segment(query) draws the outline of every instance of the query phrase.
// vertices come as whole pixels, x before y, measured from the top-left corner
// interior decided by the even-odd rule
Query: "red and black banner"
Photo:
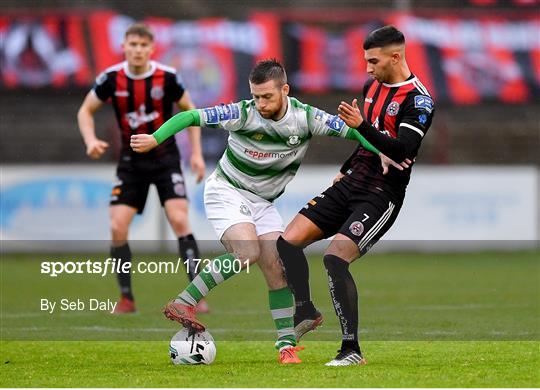
[[[524,102],[540,97],[540,64],[538,60],[540,52],[540,17],[523,17],[517,18],[490,16],[482,16],[471,19],[467,18],[447,17],[422,18],[406,14],[398,14],[388,21],[394,24],[405,34],[407,42],[407,58],[410,66],[433,92],[438,100],[447,101],[459,104],[473,104],[485,101],[498,101],[510,103]]]
[[[453,14],[431,11],[419,13],[364,11],[256,12],[243,22],[221,18],[208,18],[191,21],[179,21],[167,18],[148,17],[144,20],[155,32],[155,59],[178,70],[197,105],[204,106],[233,101],[249,96],[248,74],[254,63],[260,59],[273,57],[284,59],[291,83],[299,93],[317,94],[339,91],[359,93],[367,77],[362,45],[366,35],[374,29],[387,24],[395,24],[406,35],[408,64],[438,101],[459,104],[473,104],[490,101],[520,103],[540,99],[540,17],[536,13],[510,12],[501,15],[476,9]],[[53,87],[58,88],[89,87],[97,73],[122,60],[121,46],[126,28],[135,21],[127,16],[110,11],[94,11],[84,14],[76,12],[4,13],[0,16],[0,88]]]
[[[78,13],[45,13],[41,14],[23,13],[10,14],[5,11],[0,17],[0,48],[1,58],[0,85],[8,88],[23,87],[38,87],[49,86],[60,88],[75,85],[83,86],[88,85],[91,75],[83,31],[83,17]]]
[[[470,17],[417,16],[406,13],[390,13],[383,18],[371,17],[368,21],[364,12],[357,18],[349,17],[336,29],[326,23],[311,22],[289,22],[285,24],[284,31],[291,46],[287,63],[293,82],[297,88],[306,93],[324,93],[339,90],[357,93],[361,91],[366,75],[362,44],[367,33],[386,24],[393,24],[405,34],[407,47],[406,54],[409,66],[438,100],[459,104],[474,104],[486,101],[499,101],[509,103],[520,103],[540,98],[540,17],[523,15],[519,17],[478,16]]]
[[[178,70],[196,105],[201,106],[208,106],[232,101],[249,96],[247,76],[252,66],[261,58],[282,57],[279,36],[279,21],[271,14],[256,14],[247,21],[235,22],[222,18],[210,18],[193,21],[175,21],[171,19],[149,17],[143,21],[154,31],[155,41],[155,52],[153,58]],[[123,15],[105,11],[93,13],[89,20],[92,46],[97,70],[102,70],[114,63],[122,60],[121,44],[123,40],[125,29],[135,21]]]
[[[100,72],[123,59],[121,45],[126,29],[135,19],[110,11],[94,11],[83,16],[76,12],[67,13],[43,12],[32,14],[13,13],[0,16],[0,53],[1,57],[0,86],[4,88],[48,87],[63,88],[75,86],[90,87],[96,75]],[[178,70],[197,105],[206,106],[232,101],[249,96],[248,75],[251,68],[259,59],[273,57],[281,59],[280,21],[273,13],[255,13],[246,21],[233,21],[222,18],[210,18],[193,21],[177,21],[166,18],[149,17],[144,20],[153,30],[155,37],[155,50],[154,59]],[[88,34],[83,34],[86,25]],[[86,47],[92,50],[87,54]]]

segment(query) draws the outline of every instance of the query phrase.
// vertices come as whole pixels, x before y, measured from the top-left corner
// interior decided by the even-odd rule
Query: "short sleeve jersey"
[[[115,112],[118,125],[121,131],[121,140],[122,154],[129,154],[135,156],[139,159],[148,159],[163,158],[166,154],[178,160],[178,150],[173,136],[148,154],[134,154],[129,146],[131,134],[151,134],[172,116],[174,103],[181,99],[184,93],[184,87],[180,76],[175,69],[151,60],[149,71],[143,74],[135,75],[130,72],[126,61],[108,68],[97,77],[92,89],[97,97],[102,101],[112,103]]]

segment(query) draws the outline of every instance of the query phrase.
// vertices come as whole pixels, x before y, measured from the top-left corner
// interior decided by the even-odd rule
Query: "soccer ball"
[[[188,330],[184,328],[175,334],[171,340],[169,347],[169,353],[172,363],[176,365],[210,364],[214,361],[216,354],[216,349],[213,338],[208,331],[190,334]]]

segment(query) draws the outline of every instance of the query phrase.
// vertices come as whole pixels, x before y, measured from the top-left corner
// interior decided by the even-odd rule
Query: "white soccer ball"
[[[172,363],[176,365],[210,364],[214,361],[216,354],[216,348],[213,337],[211,335],[208,331],[190,334],[186,328],[184,328],[175,334],[171,340],[169,347],[169,353]]]

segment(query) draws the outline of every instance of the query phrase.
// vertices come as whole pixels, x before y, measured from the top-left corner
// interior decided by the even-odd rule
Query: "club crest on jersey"
[[[240,209],[239,208],[240,213],[247,216],[251,216],[251,212],[247,205],[243,204],[241,204]]]
[[[428,113],[431,113],[433,109],[433,101],[430,97],[423,95],[418,95],[416,96],[415,97],[415,108],[425,109]]]
[[[295,135],[290,135],[292,136],[289,136],[287,143],[288,146],[293,146],[298,145],[300,141],[299,136]]]
[[[350,225],[349,229],[352,234],[359,237],[360,236],[361,236],[364,231],[364,227],[362,223],[359,221],[355,221]]]
[[[395,101],[391,101],[387,107],[386,112],[389,116],[393,116],[397,115],[398,112],[400,107],[399,103]]]
[[[153,100],[159,100],[163,98],[164,94],[163,88],[160,86],[154,86],[151,90],[150,94]]]

